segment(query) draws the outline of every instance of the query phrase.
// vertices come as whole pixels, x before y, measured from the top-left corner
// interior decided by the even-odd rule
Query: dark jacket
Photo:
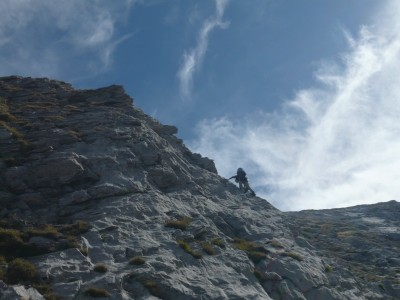
[[[231,177],[228,179],[232,179],[234,178],[236,182],[243,182],[243,183],[248,181],[246,175],[245,171],[241,170],[240,172],[238,169],[237,175]]]

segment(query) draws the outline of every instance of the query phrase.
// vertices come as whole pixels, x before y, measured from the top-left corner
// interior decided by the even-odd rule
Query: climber
[[[248,191],[250,191],[253,197],[254,196],[256,195],[254,191],[250,188],[247,177],[246,178],[246,173],[242,168],[238,168],[237,171],[237,175],[235,175],[229,178],[228,180],[235,178],[235,182],[238,182],[239,184],[239,189],[242,190],[244,189],[244,193],[246,193]]]

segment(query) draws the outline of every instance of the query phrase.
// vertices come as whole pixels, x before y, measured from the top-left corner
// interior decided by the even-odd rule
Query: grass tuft
[[[208,254],[211,255],[215,255],[219,253],[213,248],[213,247],[210,243],[206,242],[203,242],[202,241],[201,246],[203,250],[204,251]]]
[[[189,226],[192,221],[192,219],[188,217],[185,217],[180,220],[167,220],[165,224],[165,227],[175,228],[177,229],[186,230],[188,226]]]
[[[326,273],[329,273],[333,271],[333,267],[330,265],[326,265],[325,270]]]
[[[0,97],[0,120],[3,121],[15,121],[17,120],[15,116],[14,116],[9,112],[9,108],[5,99]]]
[[[43,227],[39,228],[35,228],[29,229],[26,231],[27,234],[31,236],[41,236],[49,238],[56,239],[61,235],[58,231],[53,225],[48,224]]]
[[[149,279],[148,279],[144,281],[143,284],[149,291],[151,294],[152,295],[159,298],[162,298],[162,296],[158,286],[155,280]]]
[[[189,243],[183,240],[177,240],[177,242],[184,251],[190,254],[195,258],[198,259],[202,258],[202,255],[194,250],[190,245]]]
[[[21,150],[24,152],[31,150],[32,146],[25,138],[23,134],[15,128],[10,126],[6,123],[4,121],[0,121],[0,127],[2,127],[6,129],[17,141],[20,145]]]
[[[143,257],[139,256],[136,256],[134,257],[129,260],[129,264],[136,265],[141,265],[145,264],[145,259]]]
[[[267,255],[268,251],[261,245],[257,243],[243,239],[237,238],[235,238],[233,244],[234,247],[243,251],[245,251],[249,258],[255,263],[257,263],[263,259],[267,258]]]
[[[38,275],[36,267],[33,264],[26,260],[19,258],[17,258],[10,262],[8,266],[7,273],[7,281],[12,284],[37,282],[38,280]]]
[[[215,238],[211,240],[211,242],[212,244],[217,246],[221,248],[225,248],[225,244],[221,238]]]
[[[49,285],[47,284],[43,284],[34,284],[33,286],[35,289],[39,291],[39,293],[43,295],[46,300],[62,300],[62,298],[53,292]]]
[[[283,252],[282,254],[283,256],[287,256],[292,258],[298,261],[302,261],[303,259],[300,254],[292,251],[288,252]]]
[[[17,255],[26,251],[28,247],[28,245],[24,242],[23,237],[23,232],[20,231],[15,229],[10,229],[0,228],[0,255],[9,256]]]
[[[96,298],[104,297],[107,298],[111,297],[111,294],[106,290],[102,288],[93,287],[89,287],[84,293],[87,297],[88,296]]]
[[[108,267],[104,264],[98,263],[100,264],[96,264],[93,269],[95,272],[102,273],[106,273],[108,271]]]

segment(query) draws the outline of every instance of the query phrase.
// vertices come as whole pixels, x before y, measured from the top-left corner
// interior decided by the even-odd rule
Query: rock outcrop
[[[53,294],[65,299],[85,299],[97,296],[120,299],[387,299],[398,297],[399,276],[398,253],[399,217],[398,202],[388,202],[383,210],[392,212],[384,216],[355,211],[359,218],[369,218],[369,222],[355,221],[355,216],[347,223],[361,232],[377,236],[370,240],[362,240],[346,226],[346,217],[337,219],[337,211],[282,213],[263,199],[242,195],[235,185],[219,176],[212,160],[193,153],[175,136],[178,128],[162,124],[142,112],[119,85],[95,90],[76,90],[68,84],[59,81],[11,76],[0,78],[0,215],[3,220],[0,224],[0,249],[4,256],[0,262],[0,280],[0,300],[16,294],[26,298],[41,299],[39,288],[28,286],[29,282],[14,283],[7,277],[9,266],[16,255],[10,249],[5,238],[14,237],[16,245],[27,247],[20,253],[37,268],[39,281],[47,283]],[[91,226],[79,236],[79,243],[71,242],[71,228],[78,228],[83,221]],[[386,276],[384,280],[377,280],[353,269],[353,265],[365,263],[368,272],[377,276]],[[372,239],[375,247],[364,260],[362,251]],[[23,228],[23,234],[16,231],[14,223]],[[377,217],[385,224],[376,229]],[[331,244],[341,247],[341,251],[332,249]],[[351,209],[339,210],[345,216]],[[42,226],[40,230],[29,227]]]

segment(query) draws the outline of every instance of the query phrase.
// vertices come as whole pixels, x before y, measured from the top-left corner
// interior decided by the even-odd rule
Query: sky
[[[134,104],[163,123],[178,126],[178,135],[192,151],[214,159],[219,175],[230,178],[240,166],[247,172],[250,184],[257,193],[281,210],[323,209],[381,202],[400,198],[400,156],[400,75],[400,2],[395,0],[247,0],[120,0],[116,1],[100,0],[87,1],[73,0],[0,0],[0,76],[15,75],[50,78],[69,82],[76,88],[97,88],[115,84],[123,85],[126,91],[134,100]]]

